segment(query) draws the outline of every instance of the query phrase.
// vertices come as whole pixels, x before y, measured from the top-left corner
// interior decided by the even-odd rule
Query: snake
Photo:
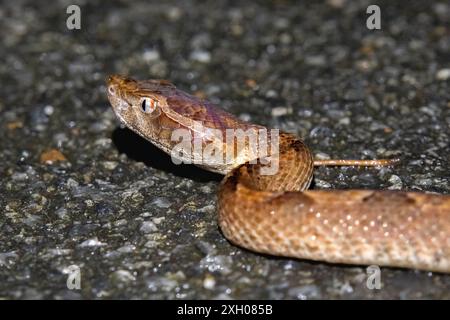
[[[340,265],[360,265],[405,268],[444,273],[450,273],[450,195],[411,191],[352,189],[348,190],[310,189],[315,166],[389,166],[395,164],[399,159],[351,160],[314,159],[308,146],[296,135],[247,122],[227,112],[198,94],[192,95],[181,90],[167,80],[138,80],[122,75],[110,75],[107,79],[107,96],[115,114],[122,124],[170,155],[175,163],[190,163],[206,170],[225,175],[218,188],[217,203],[218,224],[224,236],[233,244],[258,253]],[[245,133],[244,139],[229,135],[228,131]],[[263,140],[251,140],[252,135],[264,136],[260,132],[267,132]],[[267,146],[266,152],[261,152],[262,146]]]

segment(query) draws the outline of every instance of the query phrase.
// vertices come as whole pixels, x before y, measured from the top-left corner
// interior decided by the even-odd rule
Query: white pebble
[[[291,110],[289,108],[283,107],[276,107],[271,110],[272,117],[279,117],[290,113]]]
[[[315,153],[314,159],[319,160],[329,160],[331,157],[327,154],[322,152],[319,152]]]
[[[90,247],[103,246],[107,244],[100,241],[99,241],[97,237],[96,237],[86,240],[79,245],[79,247]]]
[[[44,113],[48,116],[52,115],[54,112],[54,107],[50,105],[48,105],[44,107]]]
[[[323,180],[317,179],[315,179],[315,183],[317,187],[325,189],[327,189],[331,188],[331,184]]]
[[[190,58],[192,60],[203,63],[209,63],[211,60],[211,55],[208,51],[200,50],[196,50],[191,53]]]
[[[206,289],[210,289],[208,290],[214,289],[216,282],[213,276],[207,275],[209,276],[206,276],[203,282],[203,287]]]
[[[444,81],[450,78],[450,68],[443,68],[445,69],[440,69],[436,74],[436,79],[443,81]]]
[[[155,224],[151,221],[144,221],[141,226],[140,229],[141,232],[146,233],[156,232],[158,229]]]
[[[391,175],[389,179],[389,181],[392,185],[387,188],[390,190],[400,190],[402,187],[402,181],[400,177],[396,175]]]
[[[145,50],[142,55],[142,58],[147,62],[155,61],[160,59],[160,55],[158,51],[154,49],[147,49],[149,50]]]

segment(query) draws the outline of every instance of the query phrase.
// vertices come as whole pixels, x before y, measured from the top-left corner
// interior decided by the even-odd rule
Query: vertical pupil
[[[141,108],[143,112],[150,113],[154,111],[154,110],[158,105],[158,101],[150,99],[151,98],[144,98],[146,99],[142,99],[141,106]]]
[[[148,104],[147,99],[143,99],[142,104],[142,110],[145,112],[147,112]]]

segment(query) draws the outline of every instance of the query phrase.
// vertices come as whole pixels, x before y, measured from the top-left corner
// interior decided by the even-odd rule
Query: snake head
[[[107,80],[107,90],[108,98],[114,111],[120,120],[126,125],[132,127],[139,127],[143,122],[152,120],[160,116],[162,108],[166,105],[166,101],[167,91],[176,88],[165,80],[151,80],[139,81],[120,75],[110,75]]]

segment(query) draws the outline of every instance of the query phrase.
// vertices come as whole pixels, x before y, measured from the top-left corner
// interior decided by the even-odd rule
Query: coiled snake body
[[[271,155],[276,155],[278,169],[274,175],[261,175],[262,163],[252,163],[256,156],[252,145],[248,142],[227,161],[209,161],[197,156],[206,149],[213,147],[225,154],[236,150],[236,144],[224,143],[224,135],[216,134],[231,129],[241,129],[247,132],[260,132],[264,127],[244,122],[207,101],[185,93],[165,80],[151,80],[139,81],[116,75],[108,77],[108,97],[115,113],[122,123],[168,153],[172,152],[179,142],[173,139],[173,133],[182,130],[192,134],[190,142],[200,144],[201,148],[189,153],[179,152],[179,159],[189,160],[206,169],[226,175],[220,186],[218,200],[218,221],[223,233],[231,242],[251,250],[269,254],[337,263],[402,267],[450,273],[450,196],[412,192],[361,190],[347,190],[317,191],[307,190],[312,179],[314,165],[390,165],[392,160],[344,160],[314,161],[308,148],[299,138],[287,133],[280,133],[278,150],[271,150]]]

